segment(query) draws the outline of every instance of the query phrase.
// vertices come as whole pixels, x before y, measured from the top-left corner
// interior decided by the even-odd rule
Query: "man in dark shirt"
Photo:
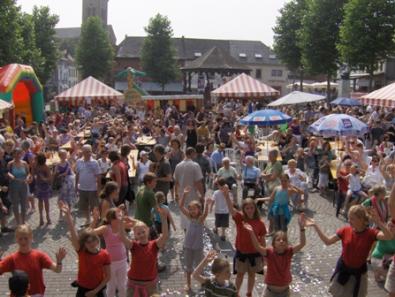
[[[172,171],[171,166],[168,159],[165,157],[166,151],[164,146],[159,144],[157,144],[154,148],[153,152],[157,163],[156,168],[157,184],[156,182],[155,192],[160,191],[161,191],[165,194],[166,200],[166,205],[167,203],[167,196],[169,192],[170,188],[170,184],[172,180]]]
[[[193,160],[197,163],[198,163],[202,171],[203,177],[203,183],[204,193],[206,190],[206,184],[208,175],[211,174],[211,169],[210,162],[207,157],[206,158],[203,154],[205,146],[201,143],[198,143],[196,146],[196,152],[197,154],[195,159]]]

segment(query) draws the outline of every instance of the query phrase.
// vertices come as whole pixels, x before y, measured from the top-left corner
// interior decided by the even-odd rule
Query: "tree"
[[[303,65],[305,65],[309,72],[313,74],[327,74],[327,91],[328,101],[330,98],[330,79],[335,76],[339,65],[339,53],[336,46],[339,41],[339,28],[343,18],[343,11],[344,5],[347,0],[308,0],[306,13],[302,22],[302,29],[299,34],[301,42]]]
[[[306,7],[305,0],[292,0],[284,5],[284,6],[280,11],[280,15],[277,19],[276,25],[273,29],[274,33],[274,50],[281,61],[286,65],[288,69],[294,72],[298,72],[300,75],[300,90],[303,91],[303,74],[302,51],[300,44],[298,31],[302,29],[302,21]]]
[[[144,71],[156,82],[160,83],[163,93],[166,84],[176,79],[178,74],[178,69],[175,57],[175,50],[171,40],[173,33],[170,22],[167,17],[157,14],[155,17],[151,18],[148,25],[145,29],[147,36],[144,41],[141,58]]]
[[[20,61],[23,48],[23,41],[21,37],[20,30],[19,22],[18,21],[20,12],[20,8],[16,4],[16,0],[2,0],[0,7],[0,66],[5,65],[11,63],[16,63]]]
[[[42,84],[45,85],[55,68],[59,55],[56,40],[56,36],[55,27],[59,20],[58,15],[51,15],[49,7],[44,6],[40,7],[35,6],[33,10],[32,18],[34,25],[34,30],[36,46],[40,51],[43,59],[42,66],[36,69],[36,73]]]
[[[37,73],[43,72],[44,61],[44,57],[42,57],[41,50],[37,48],[36,37],[33,19],[31,15],[24,13],[22,13],[19,17],[20,34],[23,41],[23,50],[21,53],[20,62],[24,64],[30,65],[34,68]]]
[[[100,79],[103,79],[108,76],[112,68],[114,53],[106,31],[99,17],[89,17],[83,24],[81,30],[81,35],[77,50],[77,62],[80,67],[80,70],[83,78],[90,76]]]
[[[344,20],[340,28],[340,43],[337,45],[341,55],[342,61],[348,64],[351,68],[365,70],[369,73],[370,78],[369,85],[369,90],[372,89],[373,76],[378,67],[378,62],[382,61],[395,51],[395,46],[394,36],[395,32],[395,0],[350,0],[345,7],[345,15]]]

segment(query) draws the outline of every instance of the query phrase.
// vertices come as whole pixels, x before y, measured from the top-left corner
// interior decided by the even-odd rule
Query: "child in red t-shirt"
[[[236,225],[236,242],[235,244],[236,250],[234,262],[234,273],[236,273],[236,286],[239,293],[245,273],[248,273],[248,279],[247,296],[252,296],[252,292],[255,282],[255,273],[263,271],[263,260],[261,255],[254,246],[251,238],[247,230],[244,228],[243,223],[247,223],[251,225],[258,240],[263,246],[266,246],[265,238],[266,232],[266,228],[264,223],[260,216],[254,200],[250,198],[244,199],[241,207],[242,211],[237,211],[234,207],[229,194],[229,189],[225,184],[223,191],[227,205],[228,205],[229,213],[231,214]]]
[[[104,290],[111,276],[110,266],[111,260],[109,253],[104,249],[100,249],[100,242],[98,237],[95,233],[93,229],[88,228],[84,230],[78,235],[75,229],[73,219],[69,207],[65,204],[61,202],[60,205],[61,209],[65,215],[66,221],[69,227],[71,237],[71,241],[74,248],[78,255],[78,270],[77,283],[78,289],[75,297],[104,297]]]
[[[334,273],[331,279],[329,291],[334,297],[355,296],[362,297],[367,296],[367,260],[370,251],[373,245],[376,240],[388,240],[393,238],[392,233],[381,221],[376,211],[370,211],[371,220],[383,231],[368,227],[369,223],[369,218],[367,210],[362,205],[355,205],[350,208],[348,214],[349,226],[343,227],[337,230],[336,234],[329,237],[325,234],[313,220],[307,219],[306,226],[313,226],[322,241],[327,245],[331,245],[339,241],[342,241],[342,253],[339,259]]]
[[[56,254],[56,263],[54,263],[46,253],[32,248],[33,233],[29,225],[24,224],[18,226],[15,231],[15,236],[18,247],[18,251],[0,260],[0,274],[7,272],[12,272],[16,270],[20,270],[25,272],[28,275],[30,284],[28,292],[31,295],[40,296],[44,296],[45,288],[43,274],[43,269],[48,269],[60,274],[62,267],[62,261],[66,255],[66,251],[64,248],[60,248]]]
[[[394,256],[387,275],[386,281],[384,286],[386,290],[389,294],[388,297],[395,297],[395,256]],[[389,209],[389,213],[391,217],[391,224],[393,228],[395,225],[395,185],[393,185],[390,195],[389,201],[388,203]]]
[[[300,243],[295,246],[289,246],[287,235],[288,234],[282,231],[277,231],[273,236],[272,243],[272,247],[266,248],[260,244],[256,237],[253,229],[251,225],[247,223],[244,223],[244,227],[249,233],[252,239],[252,241],[256,249],[266,258],[267,268],[267,272],[265,277],[266,289],[263,297],[290,296],[290,291],[289,287],[292,281],[291,268],[291,260],[293,255],[301,250],[306,245],[305,228],[305,223],[304,214],[302,213],[299,218],[300,234]]]
[[[169,236],[168,223],[168,210],[163,208],[158,208],[158,211],[161,217],[162,227],[162,233],[156,240],[149,240],[149,227],[143,222],[134,220],[127,217],[123,220],[121,220],[121,239],[124,243],[127,249],[131,250],[132,259],[128,273],[127,296],[149,296],[158,293],[158,272],[157,261],[159,249],[163,249]],[[124,226],[124,221],[133,223],[134,240],[130,240],[126,235]]]

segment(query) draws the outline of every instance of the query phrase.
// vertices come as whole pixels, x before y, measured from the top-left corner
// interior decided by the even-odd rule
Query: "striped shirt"
[[[202,288],[204,288],[205,294],[206,297],[237,297],[237,291],[235,285],[230,282],[225,282],[227,283],[223,286],[219,284],[212,278],[213,279],[209,279],[203,284]]]

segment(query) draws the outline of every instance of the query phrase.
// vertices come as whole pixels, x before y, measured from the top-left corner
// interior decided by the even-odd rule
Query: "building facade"
[[[107,23],[108,15],[108,0],[83,0],[82,3],[83,4],[82,11],[82,23],[84,23],[89,17],[94,16],[98,16],[101,20],[104,26],[107,26],[108,22]]]
[[[176,52],[176,59],[181,69],[189,62],[199,58],[214,47],[220,48],[228,53],[236,60],[250,68],[252,76],[280,91],[283,96],[287,91],[286,86],[288,83],[288,71],[285,66],[281,64],[272,50],[260,41],[223,40],[211,39],[182,38],[173,38],[173,42]],[[144,41],[144,37],[126,36],[124,40],[119,44],[115,60],[114,74],[128,67],[132,67],[137,69],[141,69],[141,52]],[[198,75],[193,75],[191,85],[194,92],[201,90],[202,81],[203,78]],[[220,77],[214,74],[209,74],[210,80],[215,88],[231,77]],[[169,93],[181,93],[183,90],[182,81],[169,84]],[[159,90],[159,86],[151,82],[146,82],[142,81],[142,87],[148,92],[155,92]],[[121,90],[125,83],[121,81],[116,81],[116,89]]]
[[[68,89],[77,84],[79,80],[79,76],[77,67],[75,62],[72,56],[65,51],[63,51],[61,57],[57,62],[55,71],[53,73],[51,78],[47,84],[48,93],[52,95],[51,97],[64,91]]]

